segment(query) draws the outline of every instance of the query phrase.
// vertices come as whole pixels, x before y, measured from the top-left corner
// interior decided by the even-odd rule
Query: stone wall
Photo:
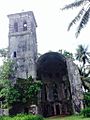
[[[9,21],[9,57],[15,61],[15,67],[14,65],[15,71],[15,76],[20,78],[25,78],[30,76],[30,75],[34,78],[36,78],[36,68],[37,52],[37,46],[36,29],[37,25],[35,20],[34,15],[32,11],[29,11],[27,12],[18,13],[14,14],[8,15]],[[16,26],[15,28],[15,24],[17,24]]]
[[[68,75],[71,88],[72,102],[74,114],[76,112],[80,112],[80,110],[83,106],[82,105],[83,93],[82,89],[82,85],[79,73],[77,65],[70,59],[67,59],[66,61],[67,65]]]

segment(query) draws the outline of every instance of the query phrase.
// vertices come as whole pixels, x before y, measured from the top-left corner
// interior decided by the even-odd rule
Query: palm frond
[[[90,83],[90,77],[88,77],[90,74],[90,70],[84,75],[86,79],[86,76],[89,80]]]
[[[85,51],[85,47],[81,44],[77,46],[79,47],[76,49],[78,53],[79,51],[82,55],[83,51]]]
[[[84,78],[81,78],[82,82],[82,86],[83,85],[85,89],[90,90],[90,78],[88,77]]]
[[[86,52],[88,49],[88,44],[85,49]]]
[[[90,78],[88,77],[84,78],[83,77],[83,81],[89,84],[90,86]]]
[[[75,35],[76,35],[76,39],[80,33],[82,28],[84,28],[87,23],[88,23],[90,14],[90,6],[83,16],[79,25],[77,31]]]
[[[76,54],[75,53],[76,57],[80,57],[81,58],[85,50],[83,49],[85,49],[83,45],[78,45],[78,48],[76,49],[77,53]]]
[[[90,52],[87,52],[87,54],[90,58]]]
[[[84,9],[83,7],[78,14],[71,22],[68,27],[68,31],[69,31],[72,25],[75,24],[76,24],[77,21],[79,21],[85,10]]]
[[[62,9],[62,10],[69,9],[74,7],[78,7],[83,4],[86,0],[81,0],[77,1],[68,5],[67,5],[63,8]]]

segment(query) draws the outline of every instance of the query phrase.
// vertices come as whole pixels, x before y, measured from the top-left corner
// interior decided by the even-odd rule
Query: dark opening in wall
[[[27,29],[27,22],[25,22],[27,21],[23,22],[23,31],[26,31]]]
[[[14,51],[13,56],[14,57],[16,57],[16,51]]]

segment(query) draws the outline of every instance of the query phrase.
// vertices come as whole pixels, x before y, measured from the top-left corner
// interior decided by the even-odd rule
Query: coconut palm
[[[90,53],[88,51],[88,47],[82,46],[84,45],[79,45],[77,49],[76,50],[76,55],[75,53],[76,59],[77,61],[78,59],[78,61],[83,63],[83,67],[86,63],[86,62],[90,63],[90,59],[89,61],[90,57]]]
[[[80,80],[82,80],[82,83],[86,92],[86,90],[90,91],[90,77],[85,77],[87,78],[84,77]]]
[[[86,90],[90,91],[90,76],[89,78],[90,74],[90,66],[89,68],[86,64],[86,62],[90,63],[89,59],[90,61],[90,53],[88,51],[88,47],[82,46],[84,45],[79,45],[77,49],[76,50],[76,55],[75,53],[76,59],[77,60],[82,63],[84,64],[81,66],[79,66],[78,70],[79,68],[79,72],[81,77],[82,84],[85,90]]]
[[[76,7],[82,6],[81,10],[79,12],[76,17],[72,20],[68,27],[68,29],[69,31],[71,27],[74,23],[75,24],[80,21],[79,25],[77,29],[77,31],[75,35],[76,35],[76,39],[80,33],[81,29],[84,28],[87,23],[88,23],[90,14],[90,0],[74,0],[76,1],[70,4],[65,6],[62,10]]]
[[[82,83],[82,84],[85,90],[86,92],[86,90],[90,91],[90,76],[89,78],[90,73],[90,69],[84,67],[80,67],[78,68],[79,70],[80,75]]]

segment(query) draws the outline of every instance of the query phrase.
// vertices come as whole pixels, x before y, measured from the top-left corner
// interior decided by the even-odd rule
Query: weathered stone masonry
[[[15,78],[26,78],[30,76],[30,75],[35,79],[41,80],[43,84],[41,91],[38,96],[38,113],[44,115],[42,116],[48,117],[46,116],[60,115],[65,114],[63,115],[72,114],[76,112],[79,112],[82,107],[82,98],[83,100],[82,86],[78,69],[76,65],[74,64],[72,60],[68,59],[65,58],[62,54],[54,52],[45,53],[45,54],[38,58],[37,57],[37,47],[36,28],[37,26],[34,15],[32,11],[27,11],[29,12],[25,12],[8,15],[9,21],[9,57],[15,61],[14,69],[15,71]],[[13,79],[14,83],[15,82],[14,80],[16,79]]]
[[[15,65],[16,73],[16,77],[26,78],[26,76],[28,76],[32,75],[33,78],[36,78],[36,67],[37,51],[37,47],[36,30],[37,25],[36,23],[33,12],[30,11],[28,12],[19,13],[8,15],[9,21],[9,57],[14,60],[16,61],[16,67]]]

